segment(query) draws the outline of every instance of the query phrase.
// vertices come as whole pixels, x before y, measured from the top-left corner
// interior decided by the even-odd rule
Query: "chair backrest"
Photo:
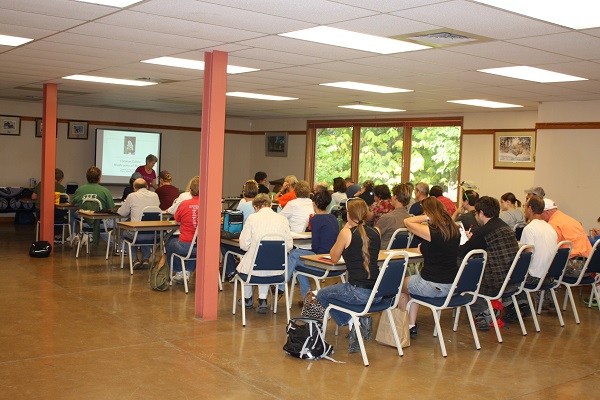
[[[587,259],[583,269],[581,275],[582,276],[587,273],[596,273],[596,274],[600,273],[600,253],[597,253],[597,248],[600,242],[598,239],[594,244],[588,258]]]
[[[487,252],[480,249],[475,249],[466,254],[462,261],[454,281],[447,297],[442,307],[446,307],[450,302],[453,296],[465,294],[472,294],[474,302],[479,290],[487,258]]]
[[[406,270],[409,260],[409,254],[404,251],[395,251],[389,253],[384,263],[379,272],[379,275],[371,294],[368,304],[369,308],[372,301],[375,297],[390,297],[395,296],[392,308],[396,307],[399,299]],[[391,259],[399,255],[403,255],[403,259]]]
[[[387,250],[394,249],[401,249],[408,248],[410,238],[410,234],[406,228],[398,228],[393,234],[388,244]]]
[[[512,286],[517,285],[518,287],[514,294],[520,293],[525,283],[528,271],[533,254],[534,246],[530,244],[522,246],[517,252],[509,269],[505,280],[497,295],[502,295],[509,284]]]
[[[423,240],[421,237],[417,236],[412,233],[410,233],[410,238],[407,247],[410,248],[417,248],[419,244],[421,244]]]
[[[82,199],[79,208],[83,210],[96,211],[98,211],[102,209],[102,205],[96,194],[86,194],[82,196]]]
[[[564,273],[572,248],[572,243],[569,241],[562,241],[557,244],[557,248],[555,256],[551,262],[545,277],[551,277],[556,280],[560,280]]]
[[[525,229],[526,224],[522,223],[518,223],[513,226],[513,230],[515,233],[516,237],[518,241],[520,240],[523,232],[524,227]]]
[[[285,281],[287,274],[287,257],[286,240],[282,235],[276,234],[266,234],[261,237],[256,251],[253,256],[252,269],[248,274],[248,282],[250,279],[252,274],[257,271],[267,271],[271,273],[270,275],[279,275],[279,273],[283,275],[283,280]]]
[[[197,243],[198,228],[196,228],[192,241],[187,254],[186,257],[187,259],[192,258],[192,255],[196,249]]]
[[[161,221],[163,211],[157,206],[146,206],[142,211],[141,221]]]

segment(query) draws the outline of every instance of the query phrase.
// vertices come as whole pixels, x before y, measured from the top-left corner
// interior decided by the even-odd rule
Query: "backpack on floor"
[[[154,263],[150,268],[150,281],[149,285],[152,290],[160,291],[164,291],[168,290],[170,285],[169,268],[166,263],[159,262],[158,264]]]
[[[290,320],[286,328],[287,336],[287,341],[283,348],[286,353],[297,358],[315,360],[322,358],[329,358],[328,355],[333,354],[333,347],[326,342],[325,340],[321,322],[315,319],[305,318],[296,318]]]

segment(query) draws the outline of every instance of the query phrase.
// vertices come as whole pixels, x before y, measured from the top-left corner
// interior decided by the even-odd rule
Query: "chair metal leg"
[[[526,293],[530,309],[534,323],[536,331],[540,333],[540,329],[537,317],[535,308],[529,291],[524,292]]]
[[[570,286],[566,286],[566,287],[565,304],[566,302],[569,297],[576,323],[579,324],[580,322],[577,309],[574,300],[571,288]]]
[[[399,356],[403,356],[403,352],[398,334],[395,324],[394,320],[393,315],[390,308],[389,307],[386,311],[388,316],[388,320],[390,321],[390,325],[393,333],[395,342],[398,352]]]
[[[127,242],[128,250],[129,261],[130,267],[130,274],[133,275],[133,258],[134,254],[132,250],[132,246],[130,242]],[[137,255],[136,258],[137,260]]]
[[[436,337],[438,332],[438,328],[439,324],[435,326],[434,325],[434,329],[433,336]],[[441,318],[441,310],[437,310],[439,311],[436,311],[437,315],[437,320],[439,321]]]
[[[360,323],[358,318],[356,315],[352,314],[352,319],[359,344],[360,349],[364,365],[369,367],[369,363],[365,347],[364,342],[360,328]]]
[[[454,320],[453,331],[456,332],[457,330],[458,325],[459,321],[461,307],[454,309],[455,313],[454,314]]]
[[[513,305],[517,314],[518,319],[522,330],[523,336],[527,336],[527,333],[520,310],[518,303],[518,302],[515,295],[511,296],[513,303]]]
[[[246,314],[245,299],[244,295],[245,291],[244,288],[244,284],[241,280],[239,281],[240,285],[241,297],[243,299],[242,302],[242,322],[244,328],[246,324]]]
[[[223,285],[222,281],[218,275],[217,274],[218,279],[218,283],[219,291],[223,291]]]
[[[287,309],[291,308],[291,307],[293,303],[293,298],[294,290],[297,279],[297,275],[296,271],[294,271],[291,278],[290,283],[291,287],[289,293],[289,300],[288,304],[289,308]]]
[[[493,323],[497,338],[498,342],[502,344],[503,341],[499,328],[497,321],[495,317],[495,313],[492,305],[490,300],[486,298],[487,306],[488,304],[488,309],[492,318]]]
[[[467,313],[469,317],[469,320],[477,351],[481,348],[480,343],[478,337],[477,331],[473,317],[472,312],[469,305],[466,306]]]
[[[188,293],[188,281],[186,278],[187,273],[186,275],[185,260],[180,258],[182,266],[182,270],[184,286],[184,290],[187,295]]]
[[[561,327],[564,327],[564,322],[561,311],[560,312],[560,307],[557,299],[556,294],[554,289],[550,289],[549,291],[553,300],[554,305],[556,310]]]
[[[233,303],[232,314],[236,315],[236,311],[237,293],[237,279],[233,281],[234,290],[233,297]]]
[[[440,319],[439,311],[433,310],[432,308],[432,312],[434,320],[435,325],[434,332],[434,336],[438,335],[438,338],[441,350],[443,357],[447,357],[447,354],[444,342],[443,335],[441,330]]]
[[[290,307],[291,301],[289,301],[289,296],[288,298],[289,292],[289,291],[287,283],[284,286],[284,295],[286,303],[286,314],[288,322],[291,319],[290,314]]]
[[[540,292],[540,297],[537,312],[537,314],[541,314],[543,301],[544,299],[545,291],[543,290],[541,291]]]

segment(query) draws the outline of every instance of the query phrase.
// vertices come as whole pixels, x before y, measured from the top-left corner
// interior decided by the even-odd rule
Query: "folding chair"
[[[394,251],[389,254],[380,270],[378,277],[366,305],[356,305],[333,299],[330,300],[330,304],[325,311],[323,321],[323,331],[326,332],[329,315],[331,309],[342,311],[350,315],[354,325],[359,343],[364,365],[368,366],[369,364],[360,327],[359,317],[373,313],[386,311],[389,319],[399,356],[403,356],[403,353],[391,310],[397,306],[399,300],[406,269],[409,261],[409,256],[407,252],[403,251]],[[380,302],[373,304],[374,297],[383,297]],[[400,255],[404,257],[401,259],[391,259]]]
[[[63,244],[65,243],[65,227],[69,238],[72,234],[71,229],[70,213],[68,211],[55,209],[54,216],[54,227],[61,227],[62,230],[61,235],[61,239],[60,243]],[[65,203],[70,203],[69,195],[61,192],[61,203],[63,198]],[[36,241],[39,241],[39,230],[41,221],[38,220],[36,224]]]
[[[261,285],[277,286],[284,283],[287,319],[288,321],[290,318],[288,299],[288,288],[286,283],[287,275],[287,254],[285,238],[281,235],[268,234],[261,237],[255,254],[249,254],[252,258],[252,267],[248,274],[238,273],[234,279],[233,314],[236,314],[237,298],[237,288],[239,283],[242,292],[241,297],[243,300],[245,284],[254,286]],[[272,298],[273,312],[275,315],[277,311],[277,290],[275,290],[275,294]],[[242,324],[245,328],[246,322],[246,310],[242,301]]]
[[[316,285],[316,289],[321,290],[320,281],[329,278],[334,278],[339,277],[344,284],[346,280],[346,270],[338,270],[324,269],[307,266],[303,266],[296,266],[290,281],[291,285],[289,296],[289,306],[291,309],[293,298],[294,290],[297,280],[297,276],[300,275],[305,276],[314,280]],[[305,293],[301,293],[301,297],[305,295]]]
[[[406,306],[408,310],[413,302],[431,309],[433,316],[435,325],[433,336],[438,336],[440,346],[443,356],[447,358],[447,354],[441,329],[440,320],[441,310],[460,308],[464,306],[466,308],[476,348],[480,350],[480,345],[470,305],[474,303],[477,297],[487,258],[487,253],[483,250],[473,250],[466,254],[462,262],[449,292],[447,296],[436,298],[412,295]],[[455,320],[453,331],[457,331],[457,325]]]
[[[76,258],[78,258],[82,244],[86,245],[86,253],[89,253],[89,248],[90,236],[93,236],[95,227],[100,224],[100,221],[91,220],[91,225],[84,220],[86,219],[77,212],[76,221],[79,227],[77,248],[76,253]],[[83,195],[79,210],[92,211],[98,211],[102,209],[102,204],[95,194],[87,194]]]
[[[157,242],[157,238],[158,232],[142,232],[145,233],[151,233],[153,236],[143,235],[138,238],[139,231],[136,231],[132,239],[122,238],[121,255],[121,270],[124,266],[124,247],[127,243],[130,268],[130,274],[133,275],[133,258],[136,257],[135,252],[131,250],[133,246],[152,246],[152,252],[154,255]],[[141,221],[161,221],[163,211],[157,206],[146,206],[142,212]],[[163,239],[159,236],[159,240]]]
[[[566,311],[567,299],[571,299],[570,300],[576,323],[580,323],[571,288],[577,286],[591,285],[591,290],[588,307],[591,307],[593,300],[599,301],[599,291],[596,285],[600,282],[600,254],[597,256],[597,248],[600,241],[596,241],[593,246],[592,250],[583,267],[581,272],[578,277],[563,276],[561,283],[566,289],[566,294],[563,305],[563,311]],[[594,277],[585,275],[593,272]]]
[[[560,286],[572,248],[572,243],[569,241],[562,241],[557,244],[555,255],[549,265],[544,275],[537,284],[525,284],[524,288],[529,304],[536,331],[540,333],[540,329],[533,301],[532,302],[531,293],[540,292],[540,299],[537,314],[541,313],[541,307],[544,296],[544,291],[549,290],[552,297],[561,327],[564,327],[564,323],[558,302],[554,290]],[[549,284],[543,284],[547,277],[553,278],[553,282]]]
[[[513,226],[513,230],[515,233],[518,242],[519,241],[520,241],[523,231],[526,225],[527,224],[522,223],[518,223]]]
[[[411,238],[407,228],[397,228],[394,232],[387,246],[387,250],[399,249],[403,249],[408,248],[409,244]]]

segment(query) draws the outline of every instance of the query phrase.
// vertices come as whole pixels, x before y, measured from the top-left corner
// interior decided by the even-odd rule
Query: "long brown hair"
[[[370,260],[369,246],[370,242],[365,229],[365,225],[368,211],[368,207],[366,203],[363,199],[359,198],[347,202],[347,214],[349,219],[358,224],[357,228],[362,240],[362,245],[363,267],[367,273],[368,280],[370,278],[370,270],[369,266]]]
[[[429,218],[429,225],[433,228],[439,230],[442,234],[444,241],[448,241],[449,239],[459,235],[458,227],[442,203],[435,197],[426,197],[421,203],[423,211]]]

